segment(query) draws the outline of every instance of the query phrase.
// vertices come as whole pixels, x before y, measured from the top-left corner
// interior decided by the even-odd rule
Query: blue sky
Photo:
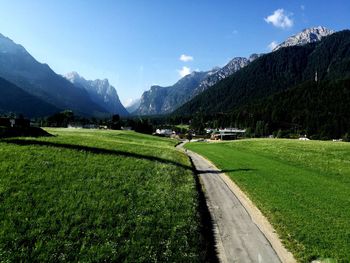
[[[170,85],[176,82],[181,74],[194,70],[208,70],[216,66],[222,66],[235,56],[248,56],[252,53],[268,52],[268,45],[274,41],[279,42],[307,27],[322,25],[335,30],[350,28],[350,1],[346,0],[320,1],[289,1],[179,0],[33,0],[0,0],[0,32],[21,44],[39,61],[48,64],[59,74],[76,71],[87,79],[108,78],[116,88],[123,102],[131,98],[137,98],[153,84]]]

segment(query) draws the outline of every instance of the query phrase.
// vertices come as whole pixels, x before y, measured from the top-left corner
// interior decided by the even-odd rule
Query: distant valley
[[[308,62],[304,60],[309,56],[308,52],[294,47],[320,42],[324,38],[333,34],[333,31],[323,27],[310,28],[290,37],[280,44],[276,46],[270,54],[252,54],[249,58],[237,57],[221,68],[216,67],[208,71],[195,71],[181,79],[173,85],[168,87],[152,86],[149,91],[144,92],[139,100],[135,100],[126,108],[122,105],[116,90],[107,79],[87,80],[76,72],[69,73],[64,76],[58,75],[46,64],[42,64],[37,61],[21,46],[0,34],[0,78],[2,78],[0,93],[1,97],[7,97],[11,94],[11,100],[3,100],[0,105],[0,113],[12,113],[23,114],[29,117],[44,117],[58,111],[69,109],[79,115],[89,117],[106,117],[116,113],[121,116],[156,115],[172,114],[176,116],[184,116],[198,112],[206,114],[213,114],[217,112],[232,112],[259,99],[266,98],[295,85],[302,84],[301,80],[307,80],[313,77],[317,69],[308,69],[307,77],[303,69]],[[315,58],[322,64],[329,58],[320,57]],[[324,80],[324,73],[319,70],[319,79]],[[329,73],[334,62],[331,62],[327,69]],[[278,75],[280,71],[285,72],[283,76]],[[21,104],[12,103],[21,100]],[[280,56],[284,56],[281,61]]]
[[[120,102],[116,92],[113,87],[109,87],[109,83],[103,83],[106,87],[97,86],[92,85],[82,88],[80,84],[77,86],[63,77],[57,74],[46,64],[40,63],[27,52],[24,47],[15,43],[10,39],[0,34],[0,77],[17,87],[18,92],[12,94],[11,99],[14,101],[22,101],[24,97],[20,94],[29,94],[25,103],[26,107],[19,107],[16,103],[8,108],[8,103],[0,105],[0,109],[2,114],[9,113],[22,114],[28,117],[42,117],[54,111],[69,109],[82,116],[90,116],[101,117],[113,114],[127,115],[127,112]],[[39,105],[46,103],[44,112],[39,110]],[[5,89],[0,89],[0,97],[5,97]],[[44,103],[38,104],[38,100]]]

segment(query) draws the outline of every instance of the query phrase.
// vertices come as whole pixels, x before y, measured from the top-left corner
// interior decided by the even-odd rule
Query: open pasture
[[[95,262],[99,261],[130,262],[196,262],[200,260],[200,242],[198,204],[195,181],[188,158],[174,148],[175,141],[139,134],[134,132],[61,129],[45,129],[56,137],[38,138],[14,138],[0,140],[0,262],[18,262],[22,260],[30,262]]]
[[[350,256],[350,143],[272,139],[253,139],[219,143],[191,143],[186,145],[187,148],[204,156],[229,175],[232,179],[252,200],[271,222],[286,245],[300,262],[309,262],[316,259],[327,259],[339,262],[349,262]]]

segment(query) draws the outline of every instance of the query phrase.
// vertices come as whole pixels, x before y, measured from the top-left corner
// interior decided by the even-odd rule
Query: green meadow
[[[95,262],[99,261],[114,262],[198,262],[200,258],[200,239],[197,192],[194,178],[188,158],[174,148],[176,141],[138,134],[134,132],[56,129],[45,129],[55,137],[29,138],[13,138],[0,140],[0,262]]]
[[[254,139],[230,142],[216,143],[191,143],[186,145],[187,148],[204,156],[210,160],[229,175],[236,184],[248,195],[274,226],[286,246],[300,262],[308,262],[318,259],[322,259],[328,262],[349,262],[350,258],[350,143],[269,139]]]

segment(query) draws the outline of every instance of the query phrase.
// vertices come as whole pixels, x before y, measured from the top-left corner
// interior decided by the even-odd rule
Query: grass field
[[[99,261],[114,262],[196,262],[200,260],[200,238],[195,181],[188,158],[174,149],[175,141],[130,132],[56,129],[46,129],[56,137],[34,139],[30,138],[16,138],[0,140],[0,262],[66,262],[95,262]]]
[[[263,139],[216,143],[195,143],[187,144],[187,148],[199,153],[215,163],[221,169],[225,171],[256,204],[274,226],[286,245],[300,262],[309,262],[315,259],[333,259],[332,262],[350,262],[350,143],[337,143],[331,142]]]

